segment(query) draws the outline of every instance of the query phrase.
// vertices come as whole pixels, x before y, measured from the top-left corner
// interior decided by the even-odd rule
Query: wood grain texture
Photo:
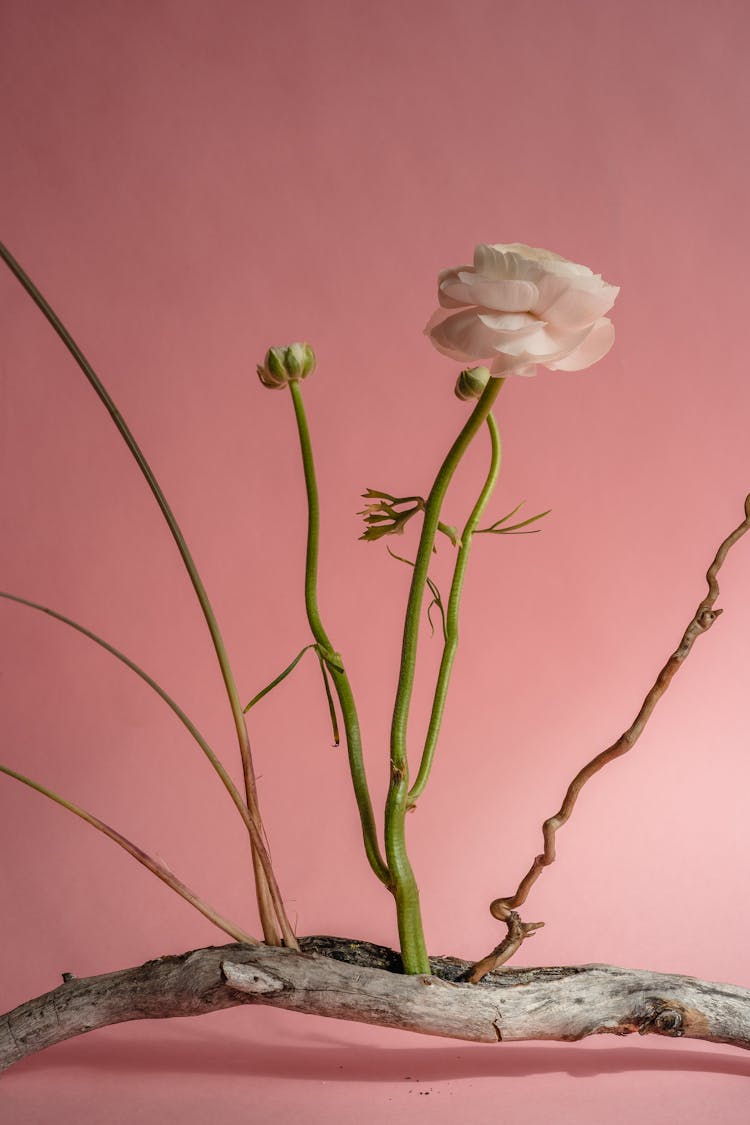
[[[575,1041],[594,1034],[659,1034],[750,1048],[750,990],[688,977],[601,965],[514,969],[489,974],[478,984],[467,983],[472,964],[453,958],[432,958],[430,976],[402,975],[398,953],[364,942],[328,937],[301,938],[302,953],[276,947],[233,944],[159,958],[138,967],[80,980],[67,973],[60,987],[23,1004],[0,1018],[0,1070],[32,1053],[100,1027],[133,1020],[190,1016],[243,1004],[264,1004],[304,1013],[398,1028],[437,1036],[488,1043],[528,1040]]]

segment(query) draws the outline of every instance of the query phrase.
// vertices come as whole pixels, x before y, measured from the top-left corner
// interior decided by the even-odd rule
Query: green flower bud
[[[273,347],[268,350],[263,364],[257,366],[257,373],[264,386],[274,389],[281,388],[291,381],[298,381],[313,372],[316,366],[315,354],[310,344],[298,342],[286,347]]]
[[[463,370],[458,377],[455,388],[455,393],[458,398],[465,401],[474,398],[480,398],[487,385],[490,377],[489,368],[481,365]]]

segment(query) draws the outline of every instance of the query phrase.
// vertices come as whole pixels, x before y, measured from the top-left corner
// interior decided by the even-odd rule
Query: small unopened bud
[[[264,386],[274,389],[281,388],[291,381],[298,381],[313,372],[316,366],[315,354],[310,344],[298,342],[286,347],[273,347],[268,350],[263,364],[257,366],[257,373]]]
[[[455,393],[458,398],[465,401],[474,398],[480,398],[487,385],[490,377],[489,368],[481,365],[463,370],[458,377],[455,388]]]

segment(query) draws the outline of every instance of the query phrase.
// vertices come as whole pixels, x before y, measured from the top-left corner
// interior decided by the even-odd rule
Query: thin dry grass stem
[[[638,739],[657,704],[691,650],[696,639],[710,628],[723,610],[714,607],[719,594],[717,575],[730,549],[750,528],[750,494],[744,502],[745,520],[726,537],[719,547],[706,575],[708,594],[700,603],[678,646],[659,673],[631,726],[609,747],[601,752],[582,768],[570,783],[559,811],[543,823],[544,851],[534,861],[512,896],[494,900],[490,906],[491,915],[508,925],[508,935],[493,952],[473,966],[469,980],[475,982],[510,958],[525,940],[542,923],[522,923],[515,911],[526,902],[529,892],[544,868],[552,864],[556,858],[555,843],[556,833],[570,818],[581,790],[587,781],[609,763],[629,751]]]
[[[210,921],[235,940],[248,945],[261,945],[257,939],[220,914],[187,886],[161,861],[151,856],[116,830],[91,813],[37,782],[4,765],[0,765],[0,774],[7,775],[43,795],[71,812],[106,836],[129,854],[178,894]]]

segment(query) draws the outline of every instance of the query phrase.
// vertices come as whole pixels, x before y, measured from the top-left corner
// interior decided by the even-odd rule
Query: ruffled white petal
[[[467,304],[476,303],[460,297],[454,297],[452,294],[455,287],[461,284],[459,280],[459,274],[472,269],[469,265],[441,271],[438,277],[438,298],[440,306],[444,308],[452,308],[463,307]]]
[[[424,331],[439,350],[461,361],[487,358],[494,355],[496,337],[494,332],[483,324],[474,309],[457,313],[442,319],[436,314],[428,323]]]
[[[530,362],[538,362],[545,363],[565,356],[582,342],[589,331],[588,327],[575,333],[560,333],[542,321],[536,321],[533,327],[519,328],[514,332],[507,329],[496,331],[496,349],[512,356],[527,356]]]
[[[443,271],[439,278],[439,308],[424,330],[438,351],[464,364],[485,360],[494,376],[510,374],[533,375],[538,363],[553,370],[577,370],[592,365],[611,348],[615,333],[604,313],[610,310],[619,291],[585,266],[574,263],[548,251],[517,243],[476,246],[473,265]]]
[[[613,324],[608,318],[602,318],[593,325],[581,343],[562,358],[548,364],[551,370],[571,371],[584,369],[592,365],[608,353],[614,342],[615,333]]]
[[[498,339],[513,338],[519,334],[528,334],[536,332],[545,325],[544,321],[526,312],[510,312],[496,313],[477,309],[477,315],[484,325],[498,335]]]
[[[471,269],[458,271],[453,271],[439,283],[439,298],[444,307],[449,307],[442,298],[446,297],[457,304],[475,305],[488,309],[511,312],[527,311],[538,302],[538,291],[535,283],[524,280],[493,280],[477,274]]]
[[[548,250],[519,243],[514,243],[510,244],[492,244],[491,248],[503,252],[510,252],[529,261],[544,262],[552,261],[552,260],[561,262],[566,261],[562,256]]]
[[[546,271],[555,275],[572,279],[587,278],[592,278],[596,277],[590,268],[580,264],[572,262],[562,258],[555,258],[541,263]]]
[[[612,307],[619,291],[618,287],[609,285],[595,278],[580,278],[573,280],[548,274],[538,281],[539,298],[532,311],[552,324],[562,329],[579,329],[599,319]]]
[[[525,360],[503,355],[499,355],[493,362],[490,367],[491,375],[504,377],[512,375],[528,376],[532,376],[536,375],[537,371],[536,365]]]
[[[513,279],[513,273],[508,271],[512,268],[512,262],[507,259],[503,250],[486,244],[480,244],[475,247],[474,258],[474,269],[477,274],[492,280],[502,280]]]

